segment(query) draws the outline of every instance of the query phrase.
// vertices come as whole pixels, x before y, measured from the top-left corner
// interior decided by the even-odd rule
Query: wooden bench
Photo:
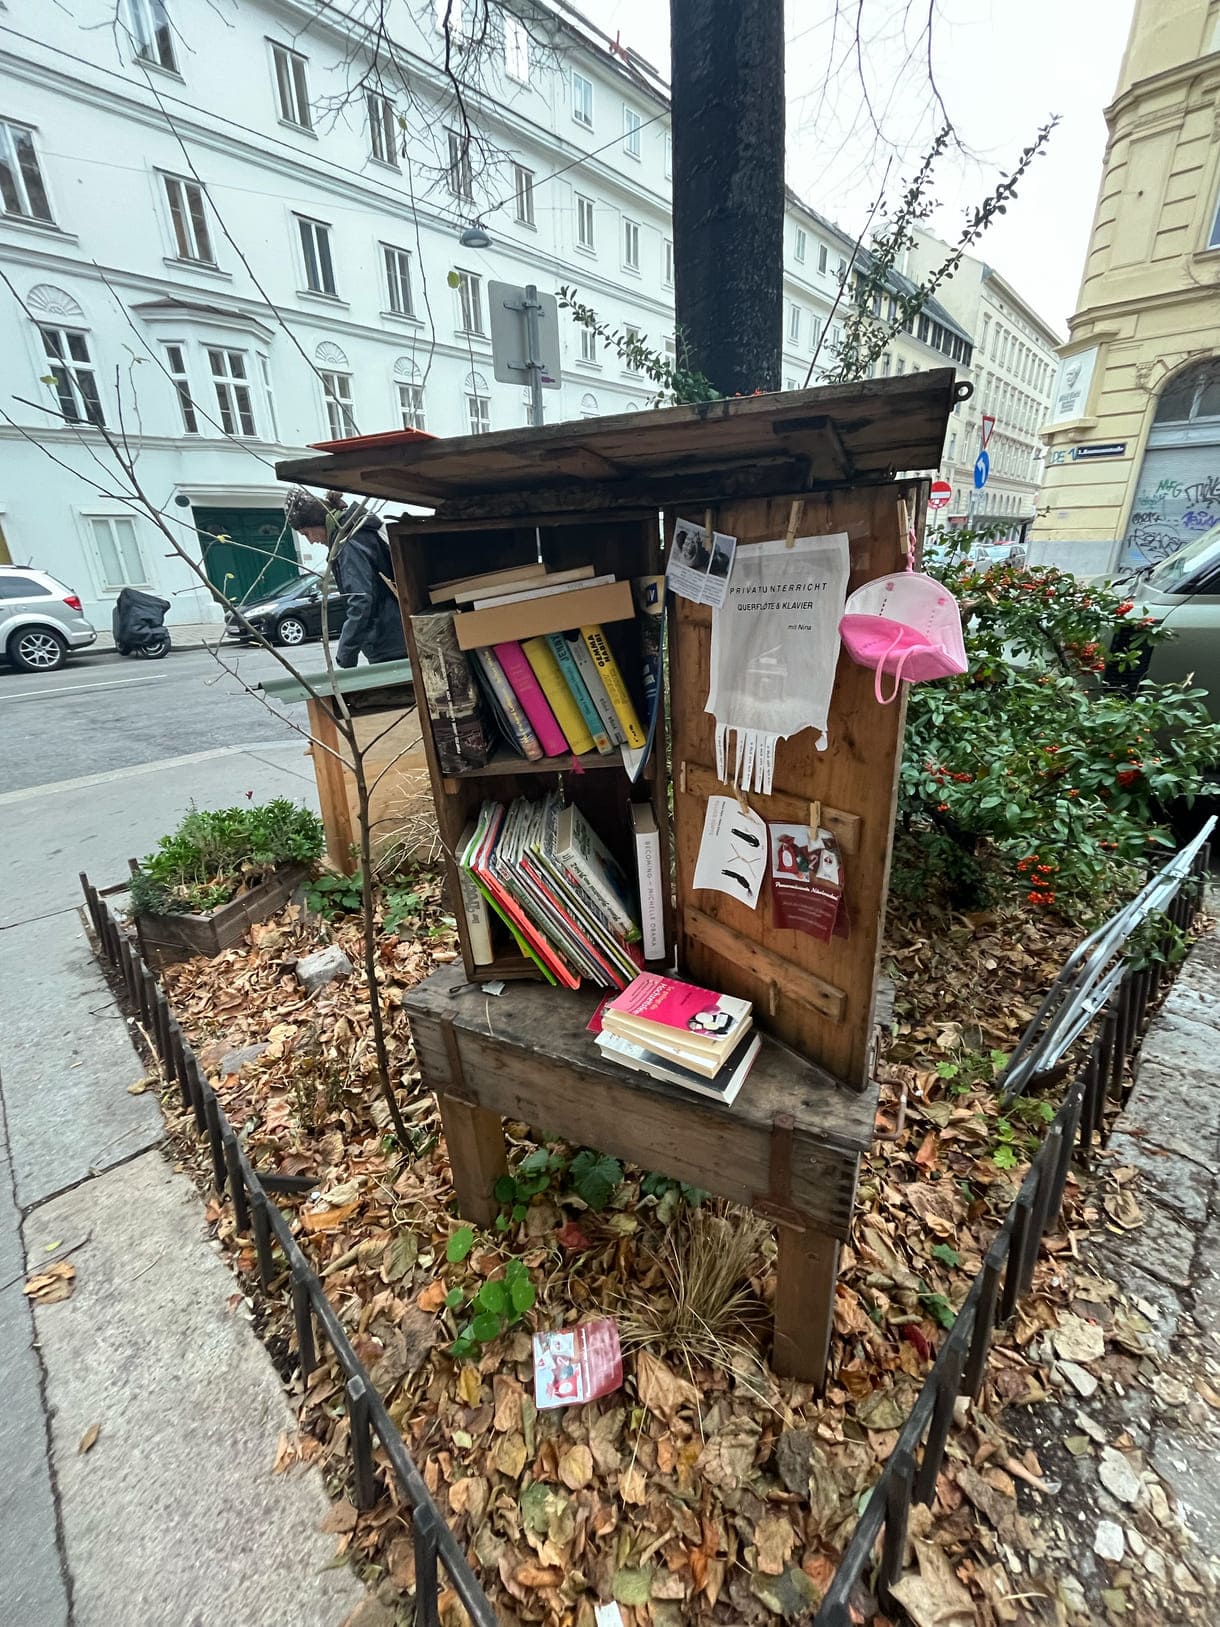
[[[773,1367],[776,1372],[823,1384],[832,1324],[839,1243],[848,1236],[861,1154],[872,1140],[877,1097],[875,1085],[860,1093],[841,1088],[829,1073],[768,1037],[736,1101],[727,1108],[603,1060],[586,1026],[601,996],[595,991],[563,992],[538,983],[510,983],[498,997],[468,983],[461,965],[432,974],[405,997],[424,1084],[438,1096],[460,1213],[474,1223],[490,1227],[500,1208],[493,1187],[507,1167],[502,1120],[507,1118],[714,1192],[778,1223],[778,1250]]]

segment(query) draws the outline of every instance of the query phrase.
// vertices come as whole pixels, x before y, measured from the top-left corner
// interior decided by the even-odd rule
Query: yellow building
[[[1089,252],[1044,434],[1049,448],[1040,515],[1032,531],[1033,557],[1071,566],[1085,574],[1102,574],[1121,561],[1159,559],[1220,519],[1220,0],[1138,0],[1114,101],[1106,111],[1109,138]]]

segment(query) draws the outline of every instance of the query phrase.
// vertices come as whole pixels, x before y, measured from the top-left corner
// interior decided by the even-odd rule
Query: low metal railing
[[[317,1333],[320,1328],[345,1372],[354,1504],[361,1511],[372,1509],[379,1497],[373,1439],[380,1443],[396,1485],[410,1509],[415,1562],[416,1619],[425,1627],[441,1627],[438,1606],[442,1571],[475,1627],[497,1627],[498,1619],[327,1298],[323,1285],[299,1247],[285,1217],[265,1188],[274,1179],[255,1172],[197,1057],[169,1005],[164,990],[116,919],[108,902],[82,872],[80,881],[98,945],[118,974],[169,1079],[176,1081],[183,1106],[208,1140],[216,1191],[229,1194],[238,1231],[252,1233],[261,1287],[268,1292],[279,1276],[273,1252],[277,1243],[288,1271],[297,1350],[304,1384],[318,1365]]]
[[[842,1556],[812,1627],[850,1627],[852,1595],[874,1568],[869,1584],[884,1610],[902,1610],[890,1591],[902,1571],[910,1510],[914,1502],[932,1504],[959,1395],[979,1396],[994,1329],[1009,1317],[1032,1280],[1042,1240],[1058,1219],[1074,1147],[1087,1159],[1102,1130],[1107,1099],[1121,1100],[1124,1064],[1137,1047],[1148,1007],[1160,990],[1165,960],[1134,966],[1115,958],[1137,927],[1160,910],[1166,923],[1157,948],[1167,951],[1177,931],[1188,928],[1199,908],[1208,865],[1212,818],[1193,842],[1174,856],[1137,897],[1074,951],[1016,1050],[1003,1078],[1012,1096],[1038,1078],[1053,1077],[1069,1047],[1099,1014],[1103,1020],[947,1335]]]

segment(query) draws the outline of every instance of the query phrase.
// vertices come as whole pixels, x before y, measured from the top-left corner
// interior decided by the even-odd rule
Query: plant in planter
[[[324,849],[322,822],[311,812],[282,798],[263,804],[217,810],[192,809],[175,831],[161,838],[156,851],[144,859],[131,878],[131,904],[147,957],[162,963],[198,954],[216,954],[238,940],[252,922],[266,918],[282,905]]]

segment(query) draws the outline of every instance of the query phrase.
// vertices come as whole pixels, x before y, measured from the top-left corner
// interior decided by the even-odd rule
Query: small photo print
[[[707,529],[689,520],[679,519],[676,523],[668,554],[666,576],[668,585],[676,594],[693,602],[722,607],[726,597],[737,545],[734,537]]]

